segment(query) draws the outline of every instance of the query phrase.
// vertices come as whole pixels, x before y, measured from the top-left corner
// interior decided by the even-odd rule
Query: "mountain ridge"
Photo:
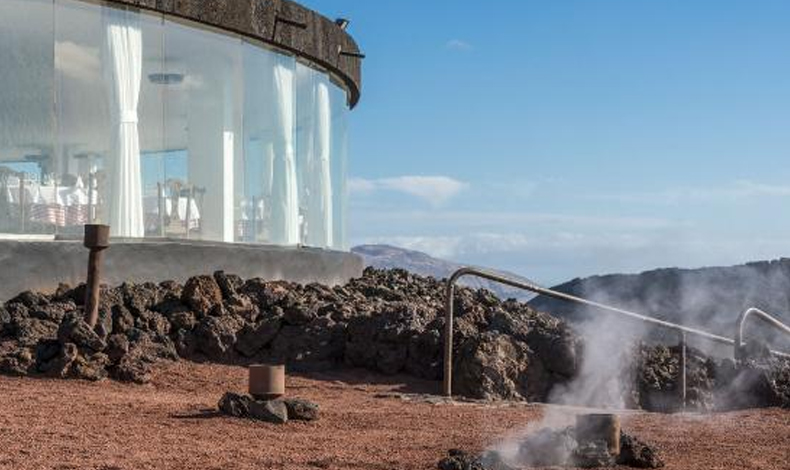
[[[555,290],[686,326],[699,328],[728,337],[734,337],[737,317],[749,307],[757,307],[775,316],[784,323],[790,323],[790,258],[780,258],[774,260],[756,261],[738,265],[696,268],[660,268],[636,274],[611,274],[577,278],[553,287]],[[534,308],[551,313],[572,323],[580,323],[593,318],[592,312],[583,307],[539,295],[528,303]],[[756,328],[770,339],[771,344],[790,346],[790,338],[778,337],[775,331],[759,327],[756,323],[749,326],[754,332]]]
[[[433,257],[423,252],[411,250],[384,244],[367,244],[354,247],[351,251],[364,259],[366,266],[381,269],[390,269],[397,268],[404,269],[418,275],[429,276],[439,279],[447,278],[460,268],[470,266]],[[478,278],[467,277],[458,281],[462,285],[474,288],[484,288],[493,292],[502,299],[513,298],[517,300],[526,302],[536,297],[534,293]],[[487,269],[512,279],[533,282],[526,278],[510,272],[488,268]]]

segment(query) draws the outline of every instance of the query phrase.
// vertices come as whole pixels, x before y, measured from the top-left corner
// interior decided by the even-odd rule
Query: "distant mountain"
[[[432,257],[428,254],[387,245],[363,245],[352,248],[353,252],[363,257],[367,266],[382,269],[400,268],[422,276],[431,276],[438,279],[446,278],[464,265]],[[468,277],[460,280],[460,284],[474,288],[485,288],[493,292],[502,299],[514,298],[525,302],[532,299],[536,296],[529,292],[477,278]],[[523,277],[504,271],[494,271],[515,280],[531,281]]]
[[[658,318],[690,326],[699,327],[718,334],[733,338],[736,320],[740,313],[750,307],[758,307],[776,316],[785,323],[790,323],[790,258],[771,261],[763,261],[728,267],[713,267],[697,269],[659,269],[632,275],[615,274],[578,279],[556,286],[556,290]],[[539,310],[564,318],[573,323],[593,318],[593,313],[570,303],[540,296],[531,301],[530,305]],[[790,340],[781,339],[779,345],[790,345]]]

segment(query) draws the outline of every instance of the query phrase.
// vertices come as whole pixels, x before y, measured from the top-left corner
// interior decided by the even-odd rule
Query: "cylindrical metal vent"
[[[577,416],[576,429],[576,438],[580,446],[585,444],[603,441],[606,442],[610,456],[618,456],[620,453],[620,420],[618,416],[611,414],[589,414]]]
[[[269,400],[281,397],[285,394],[285,365],[253,365],[249,367],[249,392],[254,398],[258,399]]]

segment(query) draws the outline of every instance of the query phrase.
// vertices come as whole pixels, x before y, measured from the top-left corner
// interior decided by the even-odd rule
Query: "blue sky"
[[[459,261],[508,269],[548,284],[595,273],[634,272],[657,267],[723,265],[790,255],[790,15],[790,2],[777,0],[622,0],[418,1],[304,0],[305,4],[329,16],[345,16],[352,20],[350,29],[365,53],[363,99],[351,117],[351,242],[387,242]]]

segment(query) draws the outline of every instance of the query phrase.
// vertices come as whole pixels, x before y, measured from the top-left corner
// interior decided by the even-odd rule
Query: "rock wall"
[[[403,374],[439,381],[442,373],[444,282],[398,270],[367,269],[363,276],[337,287],[243,278],[221,272],[192,277],[184,284],[173,282],[133,284],[102,288],[99,323],[92,329],[81,320],[85,286],[61,286],[53,295],[24,291],[0,307],[0,373],[95,380],[109,377],[121,381],[146,383],[158,361],[183,359],[233,364],[269,362],[286,363],[290,370],[324,370],[339,367],[359,367],[385,374]],[[578,373],[584,350],[581,341],[564,322],[513,300],[502,301],[487,290],[457,289],[454,358],[454,393],[473,398],[546,402],[554,386],[571,384]],[[736,365],[733,361],[716,362],[692,348],[688,363],[688,404],[699,409],[763,406],[790,406],[790,362],[772,358],[756,344],[748,360]],[[628,405],[659,411],[679,410],[679,353],[676,348],[640,345],[633,351],[631,368],[623,372],[623,390]]]
[[[123,381],[146,382],[157,361],[185,359],[232,363],[273,361],[286,363],[291,370],[318,370],[341,366],[360,367],[386,374],[402,373],[431,380],[440,380],[442,365],[444,283],[433,279],[416,276],[400,270],[385,271],[368,269],[362,277],[335,288],[317,284],[302,285],[283,281],[247,280],[221,272],[190,278],[184,285],[174,282],[127,284],[102,290],[99,325],[93,331],[80,320],[84,287],[62,286],[52,295],[27,291],[8,301],[0,311],[0,370],[4,373],[94,379],[109,377]],[[475,398],[544,401],[553,384],[567,381],[575,373],[579,343],[564,323],[515,301],[501,301],[488,291],[457,290],[455,381],[457,393]]]

